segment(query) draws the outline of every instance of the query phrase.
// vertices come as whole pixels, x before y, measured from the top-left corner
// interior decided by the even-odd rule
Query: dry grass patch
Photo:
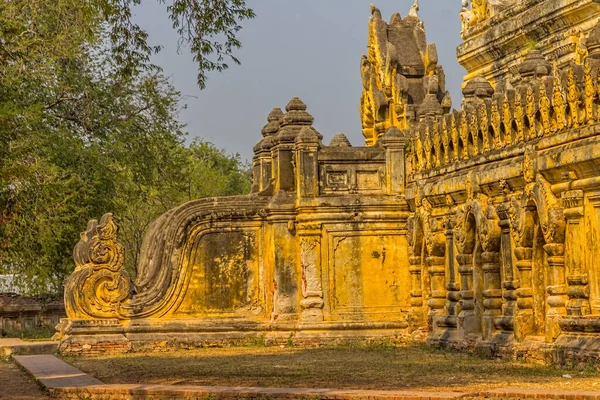
[[[253,347],[209,348],[158,353],[139,353],[76,358],[68,357],[66,361],[107,383],[142,383],[188,385],[287,387],[426,390],[469,391],[509,387],[578,390],[600,390],[600,374],[594,370],[568,370],[538,365],[498,360],[485,360],[465,354],[444,352],[419,346],[386,347],[382,346],[366,347],[329,347],[325,348]],[[566,373],[573,378],[565,378]]]

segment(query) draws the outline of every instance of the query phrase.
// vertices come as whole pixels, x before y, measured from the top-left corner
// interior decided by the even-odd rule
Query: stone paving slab
[[[24,355],[20,356],[12,356],[16,363],[26,370],[47,389],[52,389],[64,387],[73,387],[77,388],[98,385],[103,385],[101,381],[83,372],[52,355]]]
[[[13,355],[23,355],[52,354],[56,353],[59,344],[55,341],[25,341],[18,338],[2,338],[0,341],[0,355],[8,356]]]

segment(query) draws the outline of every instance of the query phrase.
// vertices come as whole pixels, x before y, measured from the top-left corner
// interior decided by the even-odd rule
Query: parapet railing
[[[600,105],[600,88],[598,68],[592,68],[587,62],[582,65],[571,65],[564,71],[555,70],[553,75],[533,79],[515,88],[483,98],[479,97],[466,100],[462,105],[461,110],[442,116],[426,116],[420,122],[410,129],[412,166],[412,173],[432,171],[438,168],[465,161],[487,154],[527,143],[571,129],[593,124],[599,121]]]

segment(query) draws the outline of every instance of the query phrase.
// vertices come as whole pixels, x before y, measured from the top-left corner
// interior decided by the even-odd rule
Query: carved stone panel
[[[235,232],[220,232],[208,233],[200,237],[197,241],[190,259],[192,270],[188,286],[182,302],[175,313],[176,316],[223,314],[250,315],[262,315],[264,310],[261,297],[261,290],[258,275],[259,259],[258,261],[255,233],[251,232],[233,231]]]
[[[400,320],[404,317],[402,313],[409,305],[410,292],[410,276],[408,268],[404,267],[408,265],[408,244],[405,236],[401,236],[396,232],[336,232],[328,236],[328,246],[325,250],[328,254],[328,267],[325,274],[328,278],[326,294],[329,318],[333,320]]]

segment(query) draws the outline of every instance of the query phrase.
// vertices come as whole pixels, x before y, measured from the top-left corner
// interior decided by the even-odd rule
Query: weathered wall
[[[75,250],[76,269],[66,286],[67,319],[61,327],[63,352],[125,351],[140,348],[248,340],[264,336],[274,341],[286,340],[293,334],[302,343],[344,338],[390,337],[406,331],[410,296],[406,231],[408,205],[399,197],[404,189],[404,155],[405,137],[396,129],[381,138],[383,146],[375,148],[351,148],[346,138],[338,135],[329,147],[321,144],[321,136],[312,126],[312,117],[299,99],[293,99],[286,108],[287,114],[275,109],[262,133],[266,136],[255,149],[253,193],[247,196],[193,201],[170,211],[155,221],[145,238],[136,281],[131,283],[123,268],[123,248],[117,239],[117,228],[111,215],[106,215],[98,222],[93,220]]]
[[[66,316],[63,302],[59,299],[52,301],[47,301],[33,298],[29,298],[14,294],[6,293],[0,295],[0,330],[11,331],[13,332],[44,327],[53,327],[57,325],[60,319]]]

